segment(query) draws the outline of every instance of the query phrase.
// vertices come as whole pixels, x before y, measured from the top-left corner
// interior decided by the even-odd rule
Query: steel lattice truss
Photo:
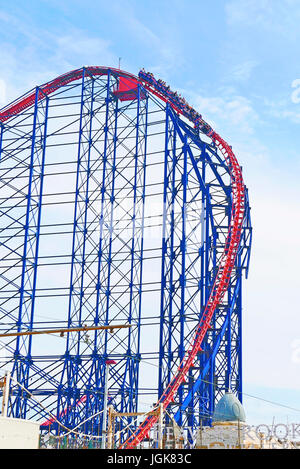
[[[137,412],[139,403],[156,401],[168,385],[184,356],[209,297],[228,235],[232,198],[228,164],[213,141],[195,130],[167,104],[138,84],[131,99],[121,100],[117,92],[120,72],[109,68],[102,75],[84,68],[76,72],[76,78],[54,87],[50,93],[45,85],[30,93],[30,105],[2,120],[0,139],[0,176],[1,251],[0,300],[1,331],[24,331],[48,328],[119,324],[131,324],[131,328],[114,333],[98,331],[88,333],[70,332],[64,337],[21,336],[0,341],[5,351],[1,363],[2,369],[10,368],[14,377],[69,429],[103,408],[105,362],[108,358],[116,361],[109,374],[109,399],[116,409],[122,412]],[[241,341],[242,275],[248,269],[251,241],[250,210],[246,191],[245,216],[239,250],[226,295],[215,311],[209,331],[185,384],[181,385],[169,411],[180,425],[198,426],[200,421],[209,422],[216,402],[229,386],[242,401],[242,345]],[[42,421],[48,416],[19,386],[15,386],[10,401],[10,415]],[[100,415],[84,426],[84,432],[99,434],[102,422]]]

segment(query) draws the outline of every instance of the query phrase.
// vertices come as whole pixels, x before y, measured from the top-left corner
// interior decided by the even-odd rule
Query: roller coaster
[[[232,149],[186,100],[148,72],[141,70],[137,76],[114,68],[89,66],[69,72],[30,91],[0,111],[0,165],[1,261],[0,308],[2,333],[29,331],[59,327],[106,326],[120,323],[131,325],[113,334],[95,329],[90,336],[80,330],[68,332],[64,337],[51,336],[46,339],[31,335],[4,338],[0,345],[4,347],[6,356],[1,359],[1,369],[11,369],[12,376],[23,386],[12,389],[9,402],[9,416],[46,422],[54,433],[58,431],[58,420],[67,428],[76,428],[90,416],[98,415],[84,426],[85,433],[96,435],[102,427],[102,416],[107,360],[115,360],[109,371],[109,392],[111,404],[120,412],[136,412],[140,404],[160,403],[180,426],[198,427],[200,423],[210,423],[215,404],[223,393],[230,388],[242,402],[242,278],[248,275],[252,237],[248,192],[243,180],[242,170]],[[132,425],[120,437],[119,448],[134,448],[147,437],[159,417],[151,414],[139,425]],[[24,389],[43,400],[44,412],[32,403]],[[49,420],[46,409],[57,418]]]

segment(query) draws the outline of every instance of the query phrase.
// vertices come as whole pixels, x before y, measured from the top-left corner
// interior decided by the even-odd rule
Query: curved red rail
[[[210,322],[216,308],[223,298],[227,290],[239,247],[245,209],[245,189],[241,169],[231,147],[201,119],[201,122],[205,124],[211,129],[208,134],[216,144],[223,155],[229,169],[231,181],[232,195],[232,208],[230,225],[224,251],[219,264],[217,274],[209,298],[199,324],[196,330],[192,344],[186,353],[175,375],[162,395],[159,400],[165,410],[172,401],[179,387],[184,382],[188,371],[193,365],[207,331],[210,327]],[[129,73],[116,69],[104,67],[87,67],[83,69],[78,69],[65,74],[39,87],[38,97],[35,89],[0,111],[0,122],[6,121],[34,104],[36,99],[41,100],[63,86],[81,78],[84,72],[88,75],[107,75],[109,71],[118,76],[124,76],[135,84],[139,82],[152,93],[164,101],[169,103],[176,112],[184,115],[181,109],[173,103],[168,96],[157,90],[151,85]],[[121,448],[135,448],[144,438],[149,436],[149,431],[159,418],[155,415],[146,418],[135,432],[122,444]]]
[[[48,427],[52,424],[58,420],[54,417],[52,417],[44,421],[40,424],[40,427]],[[81,405],[86,401],[87,397],[86,395],[83,395],[75,404],[76,407]],[[60,412],[59,417],[60,418],[67,414],[68,409],[67,408]],[[71,407],[73,406],[69,406],[69,410]]]
[[[232,210],[230,227],[214,284],[203,314],[200,322],[197,328],[192,345],[186,353],[184,358],[178,368],[177,373],[173,378],[159,400],[157,405],[161,403],[165,410],[172,401],[179,387],[184,382],[189,369],[193,366],[197,354],[201,349],[201,345],[207,331],[210,327],[210,322],[217,306],[221,302],[228,287],[231,275],[235,262],[239,246],[244,217],[245,189],[243,181],[241,169],[231,148],[217,133],[213,132],[211,137],[216,143],[223,155],[229,168],[230,172],[232,192]],[[147,417],[135,433],[130,436],[123,444],[120,448],[134,448],[145,438],[149,437],[149,432],[158,419],[158,415]]]
[[[39,89],[38,100],[41,101],[61,87],[79,79],[82,78],[84,72],[86,76],[94,76],[107,75],[109,71],[118,76],[123,76],[129,78],[133,83],[137,83],[138,81],[137,77],[129,73],[113,68],[92,66],[78,69],[64,74],[45,84],[40,86]],[[36,90],[34,89],[11,104],[2,109],[0,113],[0,122],[4,122],[28,108],[34,104],[36,99]]]

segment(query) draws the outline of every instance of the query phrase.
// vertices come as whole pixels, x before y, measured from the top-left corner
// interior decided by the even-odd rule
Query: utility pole
[[[238,420],[238,449],[241,449],[241,441],[240,426],[240,420]]]
[[[163,422],[164,412],[163,405],[161,402],[159,405],[159,417],[158,436],[158,449],[163,449]]]
[[[196,449],[201,449],[203,447],[203,443],[202,426],[202,418],[200,421],[200,425],[199,429],[197,433],[196,445]]]
[[[10,386],[11,374],[10,372],[6,372],[6,374],[1,383],[1,387],[3,387],[3,393],[2,408],[2,412],[1,416],[3,417],[7,417],[8,409],[9,392]]]
[[[105,365],[106,363],[105,378],[105,388],[104,393],[103,414],[102,435],[101,445],[101,449],[105,449],[106,445],[107,415],[108,394],[108,387],[109,369],[110,365],[116,364],[117,363],[113,360],[106,360]]]
[[[108,417],[107,436],[107,447],[108,449],[112,449],[113,447],[113,416],[114,412],[113,407],[111,404],[109,407],[108,405]]]

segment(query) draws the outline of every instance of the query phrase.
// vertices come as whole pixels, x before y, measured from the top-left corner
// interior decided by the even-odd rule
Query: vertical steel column
[[[137,106],[136,125],[135,148],[134,159],[135,157],[133,185],[133,199],[132,222],[131,256],[129,292],[129,305],[128,320],[129,324],[136,320],[139,315],[140,308],[141,294],[139,290],[141,270],[141,261],[142,255],[141,248],[137,223],[136,217],[137,219],[138,187],[138,169],[139,147],[140,119],[140,84],[138,87]],[[130,395],[128,411],[134,411],[137,396],[136,389],[137,384],[135,377],[135,371],[138,366],[139,357],[136,353],[134,341],[135,342],[134,331],[130,330],[129,329],[127,341],[127,363],[126,367],[128,371],[130,387],[128,391]],[[144,206],[144,199],[142,196],[142,203]],[[126,390],[124,397],[125,399]]]
[[[106,215],[106,205],[111,202],[106,200],[109,197],[107,193],[108,181],[107,173],[109,152],[108,144],[109,132],[109,123],[111,96],[111,72],[108,70],[105,98],[105,118],[103,126],[104,140],[102,154],[102,176],[101,183],[99,187],[100,205],[99,228],[100,234],[97,249],[97,269],[96,292],[95,319],[95,324],[101,324],[108,325],[109,321],[109,310],[108,306],[110,297],[109,277],[106,278],[111,261],[110,259],[106,260],[106,250],[107,234],[109,237],[109,246],[111,242],[111,229],[108,235],[105,231]],[[93,396],[96,403],[94,407],[94,412],[104,408],[105,383],[108,385],[109,373],[109,369],[106,369],[108,335],[106,330],[103,337],[99,337],[97,333],[94,336],[94,341],[93,364],[90,376],[90,385],[98,394]],[[100,418],[101,425],[103,425],[104,416],[102,414]],[[114,151],[115,151],[116,141],[114,141]],[[114,182],[115,168],[113,174],[113,180]],[[115,120],[115,133],[117,124]],[[117,112],[114,117],[117,119]],[[116,140],[116,134],[114,136]],[[115,152],[113,158],[115,158]]]
[[[94,91],[94,78],[90,78],[84,67],[82,73],[78,150],[75,199],[71,267],[70,290],[68,313],[68,327],[81,327],[85,318],[88,313],[82,311],[84,307],[85,285],[86,261],[86,242],[88,234],[87,225],[87,217],[89,201],[89,185],[91,166],[92,131],[93,119]],[[58,399],[57,416],[65,408],[67,411],[64,416],[65,425],[74,425],[76,418],[76,403],[80,397],[79,380],[78,374],[81,363],[81,352],[80,348],[81,334],[79,331],[74,333],[68,333],[67,338],[64,368],[62,373]],[[67,392],[62,393],[62,388],[65,381],[67,384]]]
[[[202,166],[201,171],[201,176],[207,190],[201,192],[202,206],[204,211],[203,215],[201,257],[201,276],[200,280],[201,286],[201,308],[199,318],[202,315],[209,296],[211,285],[211,272],[212,268],[211,261],[211,240],[210,211],[211,209],[210,190],[209,182],[206,181],[206,174],[208,171],[206,159],[206,151],[207,153],[206,143],[201,149],[201,162]],[[200,420],[205,423],[207,422],[207,417],[208,407],[210,404],[210,397],[213,389],[211,381],[211,366],[202,382],[199,391],[195,387],[195,381],[190,392],[193,397],[190,403],[190,407],[194,406],[198,410],[194,413],[195,417],[193,425],[197,424]],[[203,342],[202,346],[203,352],[200,352],[198,365],[200,370],[204,370],[209,352],[208,338],[206,337]]]
[[[180,245],[181,257],[180,291],[181,289],[180,298],[180,309],[179,313],[180,319],[180,340],[178,354],[180,364],[184,356],[185,350],[184,342],[185,338],[186,302],[186,251],[187,247],[186,238],[187,197],[187,187],[188,183],[187,168],[187,148],[188,144],[186,135],[185,134],[183,144],[183,160],[182,183],[182,205],[181,209],[182,217],[182,229]],[[181,386],[178,391],[178,401],[179,407],[181,407],[183,398],[183,386]],[[182,413],[177,424],[182,425]]]
[[[241,326],[242,320],[242,278],[241,257],[241,253],[239,253],[236,260],[236,275],[239,286],[235,299],[234,307],[229,321],[228,331],[230,327],[230,341],[231,347],[227,354],[228,364],[228,369],[230,372],[230,389],[236,394],[242,403],[242,330]]]
[[[182,270],[182,261],[185,256],[185,211],[183,199],[186,195],[185,178],[186,163],[184,142],[177,149],[177,131],[174,124],[172,112],[167,104],[166,109],[164,164],[163,220],[162,258],[161,275],[160,331],[158,392],[159,396],[168,384],[183,354],[184,348],[184,309],[184,302],[185,276],[185,270]],[[175,209],[180,210],[178,216],[175,222]]]
[[[164,388],[163,364],[165,357],[164,332],[165,309],[164,304],[164,291],[166,287],[166,282],[165,261],[167,257],[166,222],[167,224],[167,201],[168,171],[168,153],[169,117],[169,105],[167,102],[166,109],[165,136],[164,163],[164,181],[163,198],[162,243],[162,251],[161,274],[161,287],[160,310],[160,330],[159,353],[159,361],[158,384],[158,396],[162,395]],[[172,356],[171,353],[170,346],[169,344],[168,355],[170,361]],[[172,200],[172,219],[174,215],[174,208],[173,197]],[[175,167],[174,162],[174,150],[173,153],[173,168]],[[172,224],[171,231],[173,234],[174,224]],[[169,288],[172,288],[171,283]],[[169,374],[171,371],[169,368]]]
[[[4,132],[4,125],[1,121],[0,123],[0,161],[1,163],[2,149],[3,136]]]
[[[243,346],[242,335],[242,286],[243,280],[242,282],[242,275],[240,278],[240,286],[239,293],[237,299],[237,312],[238,316],[237,335],[237,366],[238,370],[237,374],[235,391],[237,392],[237,396],[241,403],[243,403],[243,375],[242,371],[243,355],[242,344]]]
[[[115,200],[116,159],[117,153],[118,114],[119,114],[118,100],[116,100],[114,109],[110,111],[111,95],[111,75],[109,70],[107,80],[107,85],[105,101],[105,113],[103,154],[102,177],[100,188],[100,213],[99,222],[100,232],[97,250],[97,269],[96,292],[96,302],[94,323],[97,325],[102,324],[107,325],[109,322],[109,312],[111,301],[111,282],[112,260],[112,249]],[[96,330],[94,334],[92,355],[93,359],[89,375],[90,398],[94,400],[86,408],[87,417],[91,412],[97,413],[103,406],[104,390],[106,381],[103,377],[107,375],[107,381],[109,377],[108,368],[104,369],[104,365],[107,355],[107,344],[108,336],[106,331],[103,338],[99,337],[99,333]],[[111,125],[113,126],[112,157],[110,161],[108,144],[109,126],[110,122],[109,118],[111,113],[114,116]],[[109,225],[108,232],[106,236],[107,245],[103,247],[104,227],[105,222]],[[108,215],[108,220],[105,219],[105,203],[108,205],[107,212],[110,211]],[[99,421],[103,426],[103,416],[101,415]],[[103,300],[101,294],[105,294]],[[110,171],[106,169],[110,166]]]
[[[145,99],[145,106],[144,139],[144,148],[143,153],[144,157],[143,166],[143,176],[141,177],[142,187],[142,192],[141,199],[142,203],[141,216],[141,232],[140,257],[139,288],[139,296],[140,294],[138,309],[137,322],[138,320],[137,343],[135,366],[136,370],[135,369],[134,379],[132,383],[134,392],[134,405],[132,405],[132,409],[138,409],[139,390],[139,372],[140,353],[141,325],[142,313],[142,300],[143,278],[143,270],[144,248],[144,225],[145,207],[146,185],[147,152],[148,126],[148,105],[149,97],[147,96],[143,99]],[[139,85],[138,91],[139,101],[141,96],[141,88]]]
[[[31,150],[29,170],[26,216],[24,228],[24,239],[20,290],[19,309],[17,325],[18,333],[24,329],[29,330],[33,330],[36,286],[37,282],[38,257],[39,247],[42,199],[46,143],[48,110],[48,104],[49,100],[46,95],[42,101],[41,98],[42,91],[37,86],[35,94],[35,101],[33,117],[33,124],[31,142]],[[28,388],[29,376],[31,360],[32,336],[18,336],[16,340],[16,344],[13,369],[11,374],[26,388]],[[11,414],[16,417],[26,418],[27,410],[27,402],[28,396],[19,388],[16,395],[11,401]]]
[[[127,411],[132,412],[137,410],[139,365],[140,359],[140,332],[142,281],[143,250],[144,214],[146,165],[147,137],[148,107],[148,101],[142,98],[141,85],[138,85],[137,94],[136,134],[135,139],[134,160],[133,193],[132,224],[131,255],[130,270],[128,322],[136,326],[128,331],[127,346],[127,362],[126,367],[128,375],[128,381],[129,385],[127,391],[124,387],[124,396],[128,395],[127,402]]]
[[[104,324],[108,325],[108,309],[105,308],[109,295],[109,289],[106,289],[105,293],[105,297],[103,300],[101,293],[103,289],[101,274],[103,259],[103,249],[104,225],[105,221],[104,216],[105,205],[106,187],[107,151],[108,153],[108,125],[110,97],[110,85],[111,75],[109,70],[107,78],[107,89],[105,101],[105,112],[104,135],[103,162],[102,173],[101,196],[101,208],[99,224],[100,224],[99,248],[98,253],[97,285],[96,287],[97,291],[95,317],[95,323],[98,323],[104,319]],[[104,357],[102,365],[105,369],[105,360],[107,352],[107,332],[105,333],[104,350]],[[97,336],[94,337],[97,343]],[[100,374],[104,376],[105,372]],[[106,283],[104,279],[103,283]]]

